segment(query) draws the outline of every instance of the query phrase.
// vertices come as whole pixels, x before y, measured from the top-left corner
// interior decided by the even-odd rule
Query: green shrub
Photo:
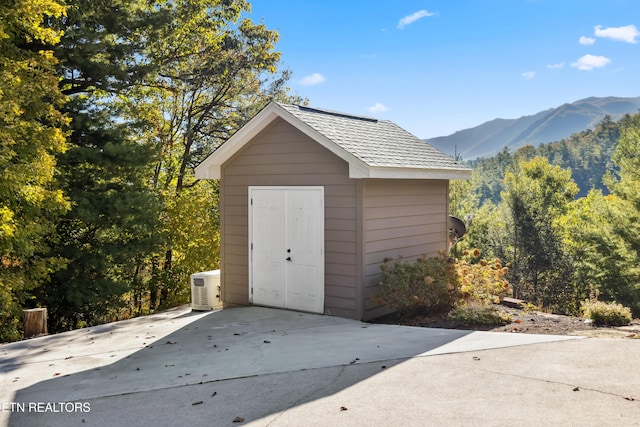
[[[450,311],[448,316],[452,320],[458,321],[468,325],[503,325],[507,324],[511,321],[512,317],[511,315],[498,310],[491,304],[473,302],[468,304],[464,303],[458,304],[454,309]]]
[[[392,263],[387,259],[380,267],[381,271],[380,282],[380,294],[375,300],[380,303],[384,303],[397,310],[409,313],[448,312],[453,306],[458,297],[457,278],[455,271],[455,261],[443,254],[433,258],[420,258],[414,262],[396,261]]]
[[[630,309],[618,303],[607,303],[599,301],[592,301],[586,300],[581,305],[581,312],[583,312],[584,317],[591,319],[596,324],[615,326],[627,325],[631,322],[632,318]]]

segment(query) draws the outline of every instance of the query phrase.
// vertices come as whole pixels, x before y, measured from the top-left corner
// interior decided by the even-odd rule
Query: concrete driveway
[[[369,324],[346,319],[258,307],[248,307],[201,313],[185,307],[150,316],[0,346],[0,425],[19,426],[303,426],[550,425],[611,426],[640,425],[640,341],[448,330]]]

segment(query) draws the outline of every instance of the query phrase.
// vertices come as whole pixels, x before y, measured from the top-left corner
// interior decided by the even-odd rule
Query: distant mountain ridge
[[[428,139],[424,140],[450,155],[458,154],[465,160],[471,160],[476,158],[493,156],[505,147],[509,147],[512,152],[521,147],[529,144],[535,147],[541,144],[561,140],[574,134],[594,127],[606,114],[617,120],[627,113],[636,113],[640,107],[640,97],[629,97],[625,98],[615,97],[590,97],[568,104],[564,104],[556,108],[551,108],[529,116],[524,116],[517,119],[494,119],[475,127],[458,131],[451,135]]]

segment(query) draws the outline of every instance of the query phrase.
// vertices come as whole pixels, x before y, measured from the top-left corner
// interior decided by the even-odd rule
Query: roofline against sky
[[[329,139],[273,101],[262,110],[196,167],[195,174],[198,179],[221,179],[221,166],[246,144],[279,117],[345,161],[349,164],[349,177],[354,179],[371,178],[402,179],[469,179],[472,171],[466,168],[456,169],[437,169],[390,167],[380,167],[370,166]]]

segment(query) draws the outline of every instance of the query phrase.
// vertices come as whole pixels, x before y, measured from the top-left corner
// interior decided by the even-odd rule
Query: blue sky
[[[515,118],[592,96],[640,96],[640,0],[401,0],[393,1],[333,0],[250,0],[252,7],[251,19],[279,32],[280,40],[276,47],[282,54],[282,65],[294,72],[289,84],[293,92],[310,100],[311,106],[389,119],[422,138],[446,135],[497,118]]]

